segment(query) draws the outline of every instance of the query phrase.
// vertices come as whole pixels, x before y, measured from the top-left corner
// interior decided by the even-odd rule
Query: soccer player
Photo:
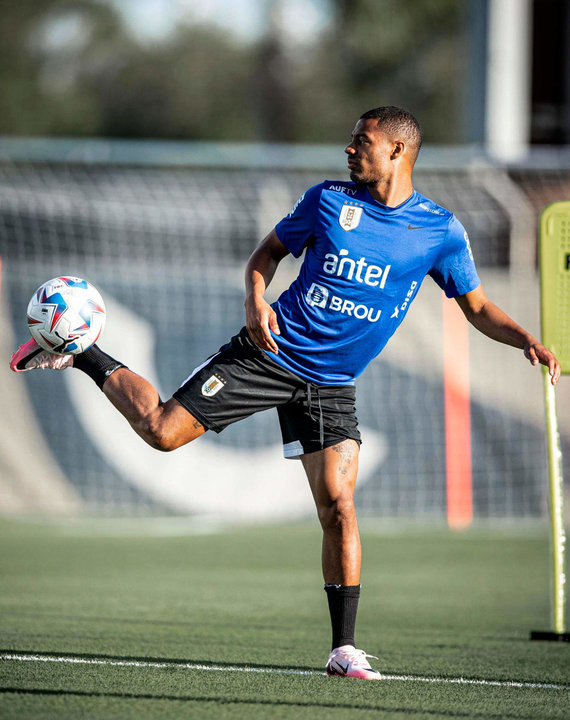
[[[322,566],[332,625],[332,649],[325,669],[329,675],[379,680],[381,674],[370,666],[365,652],[355,648],[355,624],[360,591],[361,548],[353,499],[360,441],[355,411],[355,380],[382,349],[403,320],[425,276],[429,274],[450,298],[455,298],[468,320],[490,338],[521,349],[532,365],[545,364],[555,385],[561,372],[555,356],[486,297],[476,271],[467,233],[452,213],[413,190],[412,172],[423,138],[414,116],[397,107],[379,107],[360,116],[345,150],[351,181],[325,181],[305,191],[289,215],[282,219],[253,252],[246,267],[245,328],[194,371],[169,400],[163,402],[152,385],[96,346],[79,355],[58,356],[45,352],[32,339],[15,353],[10,366],[16,372],[34,369],[74,367],[88,374],[134,429],[150,446],[167,452],[193,441],[208,430],[219,432],[232,423],[264,409],[277,408],[286,457],[302,459],[323,531]],[[304,258],[297,279],[271,306],[263,296],[281,260],[289,253]]]

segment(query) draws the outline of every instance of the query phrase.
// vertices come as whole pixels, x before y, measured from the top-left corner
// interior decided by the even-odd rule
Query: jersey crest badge
[[[202,386],[201,391],[204,396],[208,397],[212,397],[218,393],[222,389],[226,383],[224,379],[217,375],[212,375]]]
[[[362,213],[362,207],[358,207],[350,204],[345,204],[342,208],[339,217],[339,225],[346,231],[350,231],[355,229],[359,225]]]

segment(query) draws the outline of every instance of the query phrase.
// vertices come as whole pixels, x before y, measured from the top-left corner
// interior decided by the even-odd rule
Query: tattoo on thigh
[[[201,422],[196,419],[194,419],[193,426],[194,429],[198,429],[202,427],[203,427]]]
[[[346,475],[349,471],[355,456],[355,443],[351,440],[346,440],[336,445],[332,446],[332,450],[338,454],[339,454],[339,473],[342,475]]]

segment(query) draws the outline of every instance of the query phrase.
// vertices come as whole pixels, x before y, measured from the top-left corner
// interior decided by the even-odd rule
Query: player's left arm
[[[533,366],[540,364],[547,365],[552,384],[556,384],[560,376],[560,365],[554,354],[545,347],[533,336],[520,326],[502,310],[487,298],[480,284],[476,289],[456,298],[456,300],[467,319],[474,327],[491,339],[522,349],[525,356]]]

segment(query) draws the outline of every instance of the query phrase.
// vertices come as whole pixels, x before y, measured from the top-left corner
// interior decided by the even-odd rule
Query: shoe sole
[[[363,674],[361,675],[357,674],[343,673],[337,670],[333,667],[326,666],[325,670],[328,677],[337,677],[353,679],[376,680],[382,679],[380,673],[371,669],[369,674]],[[366,673],[369,671],[363,670],[362,673]]]

